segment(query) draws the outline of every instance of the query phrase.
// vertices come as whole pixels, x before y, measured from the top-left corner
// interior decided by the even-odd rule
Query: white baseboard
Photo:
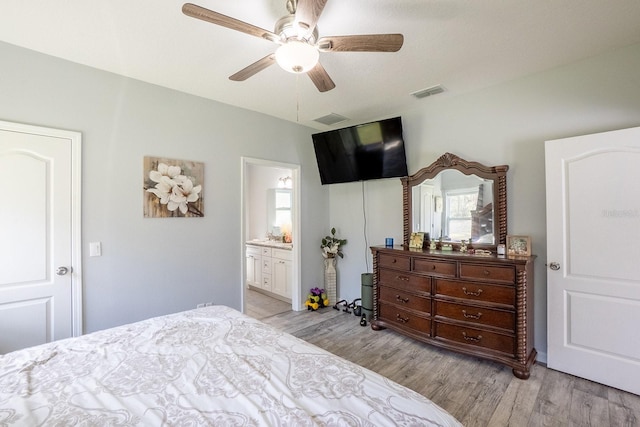
[[[542,364],[544,364],[546,367],[547,361],[547,353],[545,352],[538,352],[537,355],[536,362]]]

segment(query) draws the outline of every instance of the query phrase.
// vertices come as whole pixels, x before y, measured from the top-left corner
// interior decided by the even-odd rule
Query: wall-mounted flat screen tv
[[[407,176],[407,168],[401,118],[397,117],[325,132],[313,134],[312,137],[322,185],[329,184]]]

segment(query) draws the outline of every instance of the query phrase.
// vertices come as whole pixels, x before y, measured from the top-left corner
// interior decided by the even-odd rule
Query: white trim
[[[82,210],[81,199],[81,167],[82,163],[81,148],[82,134],[79,132],[11,122],[0,121],[0,129],[46,136],[70,140],[71,146],[71,178],[72,182],[71,207],[71,250],[72,272],[71,277],[72,319],[72,336],[78,336],[83,334],[82,283],[82,255],[81,214]]]
[[[82,303],[83,299],[82,288],[82,209],[82,182],[81,178],[82,158],[82,133],[69,131],[71,141],[72,157],[72,202],[72,264],[73,268],[72,291],[72,314],[73,336],[79,336],[83,334],[83,308]]]
[[[293,277],[292,284],[292,310],[297,311],[302,310],[301,293],[302,282],[301,277],[301,259],[300,242],[302,237],[301,233],[300,196],[300,165],[246,157],[241,157],[241,211],[242,225],[240,229],[242,269],[241,274],[241,303],[242,311],[245,311],[246,266],[245,247],[244,243],[246,240],[246,221],[248,213],[246,207],[247,187],[246,177],[247,167],[251,165],[287,169],[292,169],[292,193],[293,197],[292,212],[292,234],[294,237],[294,242],[292,250],[293,261],[292,272]]]

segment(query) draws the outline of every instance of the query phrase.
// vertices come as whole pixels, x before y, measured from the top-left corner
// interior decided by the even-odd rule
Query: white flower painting
[[[200,162],[187,161],[154,157],[144,157],[144,217],[204,217],[203,204],[203,195],[202,188],[204,164]]]

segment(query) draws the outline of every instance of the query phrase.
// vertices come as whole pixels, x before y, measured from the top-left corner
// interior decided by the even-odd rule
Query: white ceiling
[[[404,45],[398,53],[321,53],[320,61],[336,84],[336,89],[320,94],[307,76],[287,73],[275,65],[242,82],[229,81],[228,76],[270,53],[277,47],[274,43],[186,16],[181,12],[182,0],[3,0],[0,4],[0,40],[89,66],[299,123],[322,130],[329,128],[312,120],[333,113],[350,118],[335,127],[392,116],[419,103],[432,102],[435,98],[415,99],[410,93],[439,84],[447,90],[436,97],[450,97],[580,60],[606,51],[640,42],[640,0],[329,0],[318,22],[319,36],[400,32],[404,35]],[[190,0],[195,4],[272,31],[276,20],[286,14],[286,0]]]

